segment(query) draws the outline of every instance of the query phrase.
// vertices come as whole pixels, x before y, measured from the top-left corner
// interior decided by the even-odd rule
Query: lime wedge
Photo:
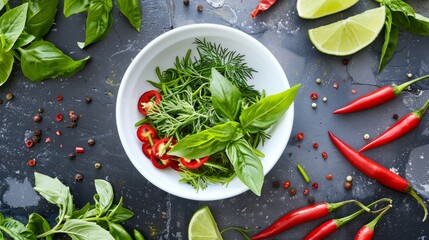
[[[343,56],[352,54],[362,49],[374,41],[384,26],[386,13],[385,6],[372,9],[337,22],[309,30],[309,37],[311,41],[319,51],[332,55]]]
[[[190,221],[188,229],[188,240],[222,240],[222,238],[216,223],[208,207],[209,206],[203,206],[195,212]]]
[[[297,9],[298,15],[302,18],[308,19],[312,19],[319,18],[325,16],[342,11],[354,5],[359,0],[297,0]]]

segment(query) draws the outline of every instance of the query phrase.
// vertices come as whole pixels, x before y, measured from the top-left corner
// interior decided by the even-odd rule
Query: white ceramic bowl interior
[[[249,66],[257,70],[253,79],[248,82],[259,90],[265,89],[267,95],[275,94],[289,88],[288,80],[280,64],[267,48],[257,40],[241,31],[230,27],[212,24],[194,24],[177,28],[160,35],[141,50],[129,66],[122,80],[119,90],[116,108],[116,118],[120,139],[127,155],[139,172],[149,181],[156,186],[171,194],[184,198],[203,201],[225,199],[242,193],[249,189],[237,177],[230,182],[228,186],[217,184],[210,185],[204,190],[196,191],[192,186],[184,183],[179,183],[180,175],[171,168],[161,170],[154,167],[141,151],[141,142],[137,139],[135,123],[143,118],[136,108],[137,102],[142,93],[153,88],[146,80],[158,80],[155,73],[155,69],[158,65],[162,70],[172,67],[176,56],[183,57],[189,48],[195,50],[194,38],[204,39],[215,43],[244,55]],[[271,130],[271,139],[267,140],[264,146],[259,148],[266,156],[262,161],[264,169],[264,175],[268,173],[276,163],[284,151],[292,130],[294,109],[292,105],[286,114]]]

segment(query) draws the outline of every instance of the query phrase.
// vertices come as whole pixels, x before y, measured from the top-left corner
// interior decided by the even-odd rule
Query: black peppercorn
[[[69,128],[74,128],[78,125],[77,124],[76,122],[72,122],[68,123],[66,127]]]
[[[87,142],[89,146],[93,146],[95,143],[95,139],[91,138],[89,138]]]
[[[278,188],[280,187],[280,182],[278,181],[273,181],[272,186],[272,187],[277,189]]]
[[[188,6],[190,2],[190,0],[183,0],[183,4],[186,6]]]
[[[349,61],[348,59],[343,59],[342,62],[343,65],[348,65]]]
[[[32,141],[36,143],[40,142],[41,138],[40,136],[36,135],[35,134],[32,138]]]
[[[311,205],[315,203],[315,201],[314,197],[309,197],[307,200],[307,202]]]
[[[74,175],[76,176],[74,178],[76,182],[81,182],[83,179],[83,175],[82,175],[78,173]]]
[[[42,116],[40,114],[36,114],[33,118],[34,122],[39,123],[37,122],[41,122],[42,118]]]
[[[197,6],[197,10],[198,12],[202,12],[203,10],[203,5],[202,4],[198,4]]]
[[[92,102],[92,98],[87,96],[86,98],[85,96],[85,103],[90,104]]]
[[[291,188],[289,191],[289,195],[291,196],[295,196],[297,192],[295,188]]]
[[[34,135],[36,136],[40,136],[42,133],[43,132],[39,129],[37,127],[34,131]]]
[[[3,102],[2,98],[1,100],[0,98],[0,104],[4,103]]]
[[[6,99],[8,100],[12,100],[14,97],[15,96],[11,93],[7,93],[6,95]]]
[[[38,108],[38,112],[41,113],[45,112],[44,111],[44,109],[42,108]]]
[[[68,156],[69,160],[73,160],[76,159],[76,154],[74,153],[69,153]]]
[[[393,114],[392,118],[395,120],[398,120],[399,117],[398,114]]]

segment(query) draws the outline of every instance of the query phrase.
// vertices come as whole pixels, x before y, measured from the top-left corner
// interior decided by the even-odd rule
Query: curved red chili
[[[251,239],[254,240],[269,238],[300,224],[324,217],[325,216],[339,208],[349,203],[355,203],[366,210],[369,210],[359,202],[355,200],[348,200],[343,202],[333,203],[326,203],[326,202],[315,204],[297,209],[288,213],[279,219],[267,228],[252,237]]]
[[[354,239],[355,240],[369,240],[373,239],[374,234],[374,230],[376,225],[384,214],[393,206],[391,205],[390,205],[386,207],[377,217],[367,224],[361,227],[358,231]]]
[[[380,135],[371,141],[358,151],[361,152],[366,151],[366,150],[383,145],[393,141],[396,139],[401,137],[419,126],[420,123],[423,116],[426,112],[429,107],[429,98],[422,108],[406,115]]]
[[[258,14],[270,8],[277,0],[261,0],[256,7],[252,12],[251,14],[251,18],[255,18]]]
[[[336,137],[333,133],[329,131],[329,136],[331,140],[336,147],[350,163],[358,169],[363,173],[379,182],[389,188],[400,192],[409,194],[417,200],[424,210],[424,214],[423,221],[425,221],[428,213],[427,207],[424,202],[417,194],[407,180],[389,170],[381,165],[358,152],[342,141]]]
[[[363,110],[375,107],[391,100],[401,93],[401,92],[412,84],[429,77],[429,75],[425,75],[425,76],[406,82],[398,86],[386,86],[379,88],[356,99],[347,105],[341,108],[334,111],[333,114],[341,114],[354,112]]]
[[[209,160],[209,156],[206,156],[201,158],[195,159],[189,159],[191,160],[182,157],[180,158],[179,159],[180,162],[185,168],[190,169],[197,169],[202,166]]]
[[[352,214],[342,218],[329,220],[323,223],[316,228],[314,229],[304,237],[304,240],[321,240],[325,238],[355,218],[361,214],[366,210],[362,209]],[[367,206],[368,208],[377,204],[384,201],[389,201],[391,204],[391,199],[385,198],[383,198],[372,203]]]

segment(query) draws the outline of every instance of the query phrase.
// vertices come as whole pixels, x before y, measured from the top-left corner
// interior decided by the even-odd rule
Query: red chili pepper
[[[166,159],[161,159],[157,157],[153,156],[150,158],[152,163],[156,168],[160,169],[164,169],[170,166],[171,166],[172,162],[172,160],[170,158]]]
[[[329,220],[323,223],[316,228],[314,229],[303,238],[303,240],[321,240],[325,238],[346,224],[361,214],[366,210],[362,209],[352,214],[342,218]],[[377,204],[381,202],[387,201],[391,202],[391,199],[385,198],[383,198],[372,203],[367,206],[368,208]]]
[[[139,112],[144,115],[146,116],[149,110],[150,111],[154,106],[158,105],[162,98],[162,97],[158,91],[154,90],[150,90],[142,94],[138,101],[138,105],[137,107]]]
[[[170,167],[179,172],[182,172],[182,170],[179,165],[179,161],[172,159],[170,160],[172,160],[171,163]]]
[[[305,207],[299,208],[286,214],[264,230],[255,235],[250,239],[254,240],[263,239],[272,237],[280,233],[300,224],[324,217],[325,216],[343,206],[349,203],[355,203],[365,210],[369,210],[359,202],[355,200],[348,200],[343,202],[333,203],[328,203],[324,202]]]
[[[142,142],[150,142],[152,146],[153,144],[153,139],[156,138],[157,134],[156,130],[151,126],[147,124],[142,124],[144,125],[139,126],[137,130],[137,135],[138,139]]]
[[[151,159],[151,158],[153,154],[153,149],[152,147],[154,146],[151,146],[150,142],[144,142],[142,146],[142,151],[147,158],[150,159]]]
[[[270,8],[278,0],[261,0],[251,14],[251,18],[255,18],[258,14]]]
[[[202,166],[209,160],[209,156],[207,156],[197,159],[191,159],[191,160],[183,158],[184,157],[179,158],[180,162],[185,168],[190,169],[196,169]]]
[[[377,89],[373,91],[358,98],[342,108],[338,109],[333,112],[335,114],[341,114],[354,112],[363,110],[375,107],[393,99],[398,95],[405,89],[414,83],[429,77],[429,75],[427,75],[404,83],[398,86],[385,86]]]
[[[421,198],[417,194],[407,180],[396,174],[374,161],[370,159],[358,152],[336,137],[332,132],[328,132],[331,140],[337,148],[349,162],[363,173],[372,178],[376,180],[387,187],[400,192],[409,194],[418,201],[418,203],[423,207],[424,213],[423,221],[425,221],[428,213],[427,207]]]
[[[429,98],[422,108],[416,111],[410,113],[406,115],[393,125],[384,132],[364,146],[364,147],[359,150],[359,152],[362,152],[372,148],[380,146],[391,142],[398,138],[399,138],[406,134],[412,130],[418,127],[424,114],[425,114],[429,107]]]
[[[354,239],[355,240],[369,240],[373,239],[375,226],[381,218],[392,206],[393,205],[389,205],[373,220],[367,224],[361,227],[357,233]]]
[[[163,138],[156,141],[153,146],[153,155],[157,158],[165,160],[167,160],[173,156],[166,154],[174,145],[176,142],[176,140],[171,138],[166,137],[168,138]]]

